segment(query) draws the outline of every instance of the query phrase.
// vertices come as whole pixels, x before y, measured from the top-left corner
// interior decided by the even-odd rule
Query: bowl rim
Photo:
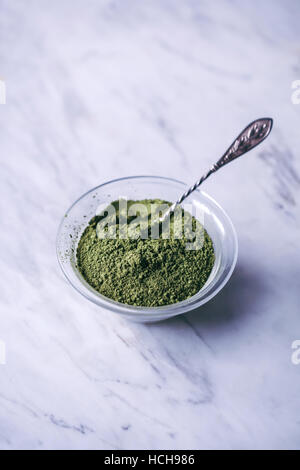
[[[193,296],[180,302],[164,306],[154,307],[147,307],[135,306],[121,303],[108,298],[95,291],[87,282],[75,273],[79,282],[80,288],[72,281],[66,271],[62,262],[59,250],[59,238],[63,228],[66,217],[79,202],[90,194],[108,185],[126,180],[147,179],[154,179],[179,184],[187,189],[187,184],[174,178],[154,175],[138,175],[134,176],[130,176],[113,179],[103,183],[87,191],[76,200],[65,213],[59,226],[56,241],[56,251],[59,264],[64,276],[74,289],[84,297],[98,306],[105,308],[115,313],[127,316],[138,316],[143,315],[147,316],[151,314],[151,318],[160,317],[168,318],[177,315],[182,314],[195,309],[205,304],[220,292],[230,279],[236,266],[238,255],[238,240],[236,231],[231,219],[227,213],[218,202],[204,191],[197,189],[194,191],[201,194],[218,208],[230,226],[234,247],[233,258],[231,266],[222,282],[207,295],[203,298],[198,298],[199,294],[205,287],[205,286],[197,293]],[[96,297],[88,296],[88,291]]]

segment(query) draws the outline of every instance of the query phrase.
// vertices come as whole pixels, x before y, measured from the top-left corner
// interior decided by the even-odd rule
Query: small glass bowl
[[[160,199],[174,202],[186,189],[186,185],[179,181],[169,178],[149,176],[137,176],[118,179],[105,183],[83,195],[67,212],[60,226],[57,239],[57,253],[59,262],[63,272],[68,280],[75,289],[89,300],[101,307],[106,308],[130,320],[138,322],[151,322],[164,320],[189,311],[201,306],[215,296],[225,285],[231,276],[236,264],[238,252],[237,236],[231,220],[225,212],[210,196],[199,190],[194,191],[187,200],[195,209],[200,210],[203,218],[201,221],[213,241],[215,253],[215,263],[210,276],[203,288],[194,296],[178,303],[162,307],[138,307],[122,304],[105,297],[92,288],[83,278],[76,267],[76,250],[80,239],[91,218],[95,216],[99,206],[104,206],[121,197],[133,200],[152,199]]]

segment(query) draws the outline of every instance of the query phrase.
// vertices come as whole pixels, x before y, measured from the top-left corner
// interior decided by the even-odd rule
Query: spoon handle
[[[204,175],[190,188],[183,194],[179,200],[170,207],[164,217],[173,212],[178,205],[179,205],[194,191],[212,174],[214,173],[222,167],[249,151],[261,143],[271,132],[273,124],[273,120],[270,118],[261,118],[250,123],[239,135],[220,159],[210,168],[208,172]]]
[[[221,167],[230,162],[249,151],[258,145],[268,136],[272,129],[273,124],[273,120],[270,118],[261,118],[250,123],[240,134],[237,138],[228,149],[225,153],[218,161],[214,166],[214,171],[217,171]]]

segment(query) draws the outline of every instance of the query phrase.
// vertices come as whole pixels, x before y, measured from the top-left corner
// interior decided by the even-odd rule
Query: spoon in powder
[[[174,212],[176,208],[212,174],[228,163],[243,155],[261,143],[271,132],[273,124],[273,120],[270,118],[261,118],[250,123],[239,135],[224,154],[209,170],[209,171],[205,174],[191,187],[159,218],[160,222],[163,222],[170,214]]]

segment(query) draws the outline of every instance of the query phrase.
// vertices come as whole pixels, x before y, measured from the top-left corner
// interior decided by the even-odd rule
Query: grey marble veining
[[[293,340],[300,339],[300,217],[299,206],[300,184],[300,106],[291,103],[292,81],[300,79],[300,6],[298,1],[244,1],[115,0],[13,1],[0,0],[0,77],[6,81],[7,103],[0,106],[0,177],[1,253],[0,339],[6,343],[6,365],[0,365],[0,448],[66,449],[131,449],[300,448],[300,367],[291,362]],[[237,134],[250,120],[267,115],[276,121],[271,137],[259,148],[207,181],[205,188],[230,214],[238,232],[240,252],[237,268],[229,284],[216,298],[197,311],[164,323],[149,325],[130,324],[87,302],[68,286],[59,270],[55,254],[55,238],[60,219],[72,201],[89,189],[109,179],[135,174],[169,175],[192,184],[223,152]]]

